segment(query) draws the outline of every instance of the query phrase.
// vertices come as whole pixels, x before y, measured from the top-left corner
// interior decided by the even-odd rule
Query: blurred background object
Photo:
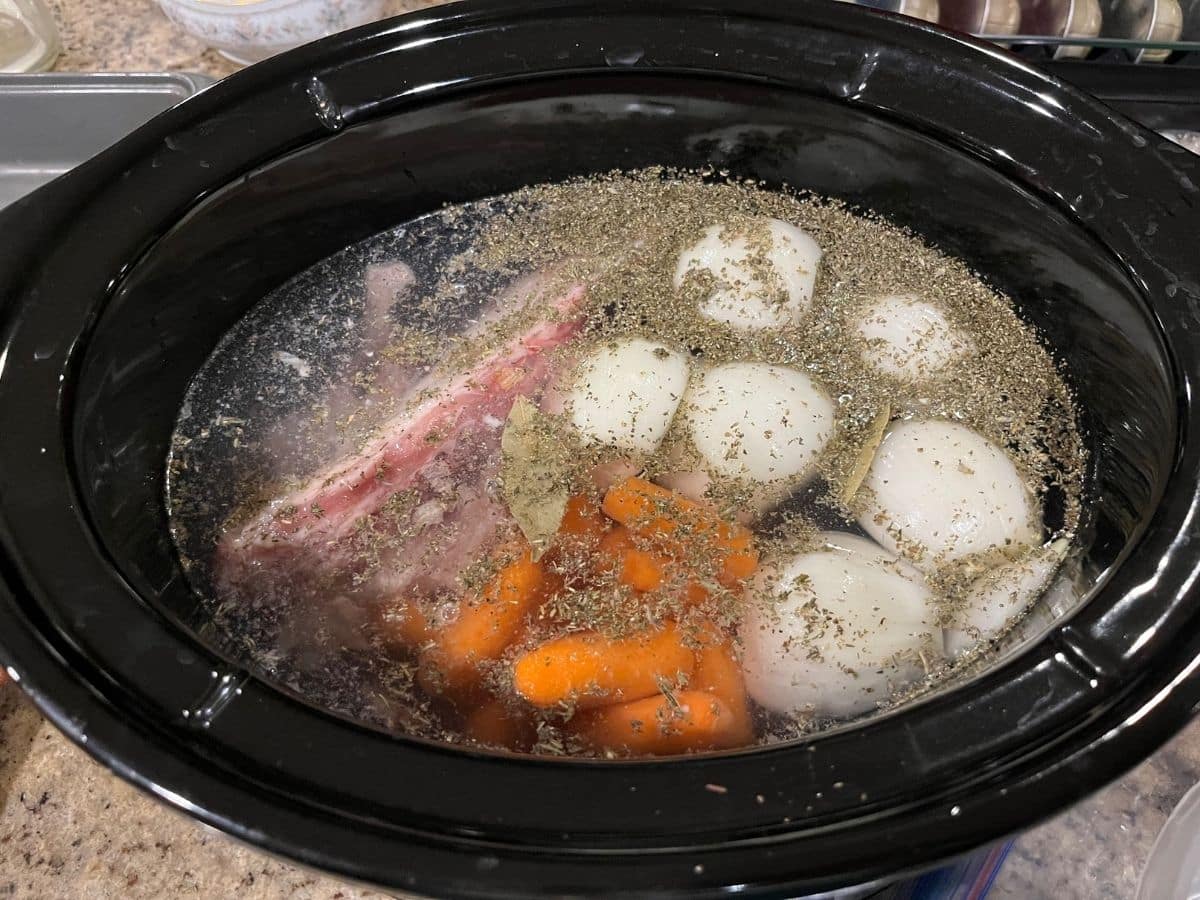
[[[1021,7],[1018,0],[944,0],[940,5],[939,25],[970,34],[1007,35],[1017,34],[1021,23]]]
[[[1105,62],[1174,63],[1189,65],[1200,63],[1200,0],[842,0],[854,4],[939,24],[943,27],[994,42],[1032,60],[1101,60]]]
[[[59,54],[60,46],[58,31],[51,13],[41,0],[0,0],[0,72],[9,73],[37,72],[49,68]]]
[[[1080,37],[1098,37],[1102,26],[1102,14],[1098,0],[1021,0],[1021,13],[1020,33],[1025,35],[1055,38]],[[1057,59],[1086,57],[1092,48],[1085,44],[1060,44],[1053,51],[1053,57]]]
[[[846,0],[856,4],[912,17],[933,23],[937,23],[939,19],[939,0]],[[954,5],[960,0],[942,0],[947,4]]]
[[[1154,843],[1140,881],[1137,900],[1159,900],[1163,898],[1177,898],[1181,900],[1198,900],[1200,896],[1200,783],[1190,789],[1173,811]]]
[[[387,0],[158,0],[163,12],[184,31],[202,41],[236,63],[248,64],[334,33],[383,18],[387,12]]]
[[[1178,0],[1104,0],[1102,36],[1153,43],[1178,41],[1183,29],[1183,14]],[[1162,62],[1169,56],[1172,51],[1162,48],[1144,48],[1134,52],[1134,61]]]

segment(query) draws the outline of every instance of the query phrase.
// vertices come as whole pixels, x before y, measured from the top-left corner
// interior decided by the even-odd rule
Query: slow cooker
[[[1095,101],[999,50],[901,18],[823,0],[468,2],[362,27],[250,67],[163,114],[106,152],[0,214],[0,659],[49,718],[98,759],[171,805],[238,838],[325,870],[397,891],[456,897],[653,893],[659,896],[794,895],[859,884],[927,866],[1029,825],[1094,790],[1147,755],[1187,721],[1200,697],[1197,380],[1200,321],[1200,160]],[[204,636],[202,606],[183,576],[166,525],[162,479],[170,432],[187,384],[223,333],[269,290],[337,249],[437,207],[579,174],[660,165],[713,169],[812,190],[882,214],[968,264],[1010,297],[1062,360],[1078,399],[1091,461],[1079,566],[1090,588],[1074,605],[986,671],[889,714],[789,743],[731,753],[652,761],[562,760],[468,751],[382,733],[325,712],[258,677]]]

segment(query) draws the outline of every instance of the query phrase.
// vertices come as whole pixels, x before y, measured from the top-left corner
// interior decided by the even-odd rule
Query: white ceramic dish
[[[385,14],[386,0],[158,0],[163,12],[184,31],[205,42],[233,61],[243,64],[253,63],[305,43],[382,18]]]
[[[1183,797],[1165,824],[1154,843],[1139,885],[1137,900],[1159,900],[1166,897],[1175,900],[1198,900],[1200,896],[1200,784],[1196,784]]]

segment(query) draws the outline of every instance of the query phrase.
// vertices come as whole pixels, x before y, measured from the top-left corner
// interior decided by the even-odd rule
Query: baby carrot
[[[514,687],[518,694],[534,705],[545,708],[573,701],[578,709],[587,709],[619,701],[639,699],[659,693],[663,682],[674,682],[681,673],[690,677],[695,665],[694,652],[682,643],[680,631],[673,623],[661,629],[624,639],[613,640],[594,633],[572,634],[549,642],[523,655],[514,667]]]
[[[634,542],[632,532],[620,525],[606,534],[600,543],[599,550],[601,564],[606,567],[615,565],[619,582],[643,592],[653,591],[662,586],[666,579],[668,560],[661,556],[640,548]]]
[[[471,689],[478,682],[478,663],[499,658],[519,632],[526,615],[543,600],[551,581],[538,563],[533,561],[527,548],[516,560],[500,569],[486,586],[480,597],[463,599],[456,618],[434,635],[434,645],[426,650],[422,657],[422,683],[450,691]]]
[[[427,617],[419,605],[414,601],[401,598],[397,598],[385,602],[380,609],[376,620],[378,632],[388,646],[393,649],[400,650],[412,649],[431,640],[432,630]]]
[[[696,652],[696,668],[688,685],[689,689],[705,692],[719,699],[726,707],[731,717],[730,738],[736,746],[750,743],[753,737],[753,728],[742,669],[734,654],[732,645],[727,642],[708,642]]]
[[[721,569],[717,575],[718,580],[727,587],[732,587],[754,574],[757,569],[759,558],[758,553],[753,544],[752,535],[749,530],[739,525],[731,525],[722,521],[717,526],[717,538],[721,556]]]
[[[572,722],[573,730],[595,748],[628,752],[640,755],[666,755],[739,746],[744,742],[734,717],[721,699],[705,692],[688,690],[669,696],[657,696],[610,706],[578,715]]]
[[[490,700],[474,708],[464,721],[464,733],[478,743],[517,750],[527,748],[533,744],[536,733],[533,724],[527,716],[523,716],[504,703],[498,700]]]
[[[662,585],[665,579],[665,568],[663,559],[649,552],[632,547],[623,552],[619,577],[622,582],[642,592],[653,591]]]
[[[571,538],[582,544],[595,545],[611,527],[611,523],[601,512],[598,505],[592,497],[582,494],[569,497],[559,528],[558,533]]]
[[[674,553],[679,553],[685,540],[690,538],[703,545],[707,543],[714,560],[720,563],[715,577],[726,587],[733,587],[753,574],[757,570],[758,557],[750,532],[740,525],[732,525],[719,519],[713,510],[651,482],[634,477],[614,486],[606,493],[602,506],[605,513],[619,523],[642,535],[664,544]]]
[[[721,559],[722,567],[716,578],[725,586],[731,588],[744,581],[756,572],[758,564],[758,552],[752,549],[745,551],[733,551],[724,553]]]
[[[669,536],[681,527],[681,519],[694,518],[701,508],[697,503],[642,478],[632,477],[611,487],[606,493],[601,506],[606,515],[621,524],[653,536]]]

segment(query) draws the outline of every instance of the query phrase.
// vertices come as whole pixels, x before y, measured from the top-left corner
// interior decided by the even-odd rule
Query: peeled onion
[[[689,379],[689,365],[684,355],[655,342],[641,338],[627,338],[603,344],[580,362],[567,402],[573,424],[589,440],[633,452],[651,453],[659,446],[683,397]]]
[[[713,474],[765,483],[794,479],[806,471],[827,443],[833,430],[834,407],[828,397],[803,373],[787,367],[758,363],[729,363],[702,372],[694,379],[681,413],[693,444]]]
[[[937,307],[913,295],[889,295],[878,300],[865,311],[856,327],[867,346],[863,353],[864,360],[882,373],[905,380],[914,380],[935,375],[969,348],[968,339],[948,321]]]
[[[929,568],[973,554],[1036,544],[1040,537],[1035,521],[1033,498],[1011,458],[999,447],[969,428],[949,421],[904,421],[889,427],[864,482],[869,501],[858,523],[884,547],[911,560],[920,568]]]
[[[845,717],[871,710],[896,689],[920,679],[925,673],[920,654],[935,660],[942,655],[942,632],[937,626],[932,595],[917,571],[864,538],[830,531],[820,535],[821,549],[799,555],[783,566],[773,587],[749,601],[741,634],[744,646],[744,667],[748,692],[761,705],[779,714],[810,711],[823,716]]]
[[[698,501],[703,500],[709,488],[711,480],[707,472],[695,470],[683,470],[667,472],[657,476],[654,481],[658,484],[687,498]]]
[[[1058,540],[1046,546],[1037,548],[1017,559],[1002,564],[987,571],[972,583],[944,635],[948,655],[956,656],[1000,634],[1012,621],[1025,612],[1031,603],[1043,593],[1064,559],[1069,545],[1066,540]]]
[[[680,255],[674,277],[674,287],[680,289],[689,273],[706,274],[714,280],[716,286],[701,305],[701,313],[708,318],[744,329],[774,328],[793,323],[802,317],[810,306],[822,250],[808,233],[778,218],[756,220],[754,230],[760,225],[767,242],[762,255],[771,275],[762,278],[761,266],[754,265],[756,234],[725,233],[725,226],[710,226],[699,241]]]

